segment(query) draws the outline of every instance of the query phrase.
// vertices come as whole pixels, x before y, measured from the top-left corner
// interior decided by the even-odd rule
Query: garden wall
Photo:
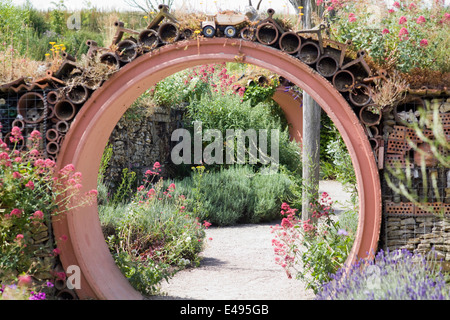
[[[167,165],[169,162],[170,153],[172,145],[171,138],[171,132],[182,125],[181,119],[184,108],[178,106],[170,107],[158,106],[150,108],[145,106],[139,106],[128,112],[120,119],[110,136],[109,142],[113,152],[104,176],[104,180],[109,190],[115,190],[122,181],[122,170],[125,168],[136,173],[138,179],[142,178],[147,170],[152,169],[153,164],[156,162],[161,162],[161,175],[166,176],[170,173],[170,169]]]
[[[383,226],[381,230],[380,245],[382,249],[394,250],[403,248],[423,254],[428,252],[434,247],[438,260],[443,259],[446,270],[450,270],[450,170],[439,162],[430,150],[424,140],[433,138],[437,131],[429,125],[422,130],[424,135],[420,137],[416,130],[411,128],[410,123],[419,119],[418,108],[424,108],[428,113],[428,117],[432,117],[432,111],[438,109],[444,135],[448,145],[450,129],[450,99],[447,93],[436,90],[424,90],[416,90],[417,94],[408,96],[406,100],[382,115],[382,120],[377,128],[383,135],[383,139],[378,140],[377,152],[383,188]],[[402,184],[409,194],[418,196],[418,199],[434,209],[434,212],[427,212],[424,207],[413,201],[397,190]],[[437,147],[440,155],[448,157],[448,148]],[[425,166],[421,165],[420,153],[418,149],[425,150],[424,156]],[[397,175],[393,175],[393,171],[404,174],[403,179]],[[406,181],[409,174],[411,179]]]

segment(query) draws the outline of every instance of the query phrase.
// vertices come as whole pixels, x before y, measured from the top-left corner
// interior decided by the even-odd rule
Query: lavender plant
[[[398,250],[394,251],[380,251],[373,260],[369,262],[362,260],[356,263],[349,269],[341,268],[335,274],[331,276],[332,280],[324,285],[315,298],[319,300],[448,300],[450,297],[450,289],[446,282],[443,274],[433,259],[429,259],[425,256],[412,254],[409,250]]]

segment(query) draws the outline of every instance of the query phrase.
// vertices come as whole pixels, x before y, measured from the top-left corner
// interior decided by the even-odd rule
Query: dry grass
[[[44,62],[40,61],[36,61],[25,58],[12,55],[7,51],[2,51],[0,54],[0,84],[8,83],[23,77],[27,79],[36,79],[44,77],[48,68],[51,64]]]
[[[372,89],[372,98],[375,103],[382,109],[386,107],[394,105],[404,98],[407,88],[409,87],[407,83],[398,73],[394,72],[385,80],[380,81],[376,81],[375,85]]]

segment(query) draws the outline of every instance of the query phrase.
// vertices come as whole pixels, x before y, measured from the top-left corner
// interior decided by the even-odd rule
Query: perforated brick
[[[411,149],[411,147],[406,140],[390,139],[388,139],[387,153],[398,154],[404,154]]]
[[[407,164],[405,158],[403,154],[387,154],[386,156],[385,163],[387,167],[394,168],[406,168]],[[409,167],[412,168],[414,164],[410,163],[409,163]]]
[[[416,205],[415,208],[415,215],[424,216],[428,215],[432,215],[441,213],[442,207],[443,209],[443,204],[441,203],[425,203],[420,206]],[[425,207],[429,209],[430,210],[426,210],[425,208],[422,207]]]
[[[395,203],[387,200],[385,204],[386,214],[399,215],[410,215],[414,214],[414,205],[411,203]]]

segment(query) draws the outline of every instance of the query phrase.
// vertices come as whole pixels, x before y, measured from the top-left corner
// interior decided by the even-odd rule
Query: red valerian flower
[[[428,40],[426,39],[422,39],[420,42],[420,46],[423,47],[427,47],[428,45]]]
[[[416,21],[416,23],[421,24],[426,22],[426,21],[425,17],[421,15],[421,16],[418,17]]]
[[[407,22],[407,18],[405,16],[401,16],[399,20],[399,24],[401,25]]]
[[[407,35],[409,35],[409,34],[408,30],[404,27],[402,27],[399,32],[399,36],[400,40],[406,40],[408,39]]]
[[[384,30],[383,28],[382,34],[384,35],[385,34],[389,34],[390,32],[386,27]]]

